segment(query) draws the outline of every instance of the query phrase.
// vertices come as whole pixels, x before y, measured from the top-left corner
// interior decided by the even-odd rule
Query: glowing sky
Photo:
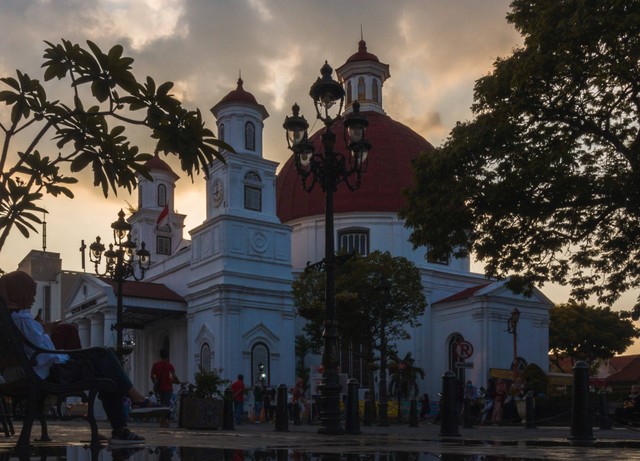
[[[90,39],[106,50],[117,43],[124,46],[125,54],[134,58],[133,72],[140,81],[149,74],[158,82],[174,81],[174,93],[188,108],[200,107],[208,126],[215,130],[215,120],[209,109],[235,87],[240,71],[246,87],[269,112],[264,131],[264,157],[282,163],[289,156],[281,123],[295,101],[309,120],[314,112],[308,91],[325,59],[335,68],[356,52],[361,30],[371,52],[390,65],[391,78],[383,86],[385,111],[393,118],[411,127],[437,147],[457,121],[469,119],[475,80],[489,72],[496,57],[508,56],[522,39],[505,19],[509,0],[115,0],[1,0],[0,5],[0,29],[3,35],[0,50],[0,76],[14,76],[16,68],[40,79],[44,40],[57,43],[63,38],[83,44]],[[47,250],[61,253],[64,269],[80,270],[80,240],[91,243],[97,234],[109,239],[110,225],[126,202],[136,202],[124,192],[107,200],[85,180],[74,187],[76,199],[47,199]],[[186,231],[201,223],[205,217],[204,180],[198,176],[193,183],[183,175],[176,188],[175,210],[187,214]],[[0,255],[0,268],[13,271],[30,249],[42,249],[42,234],[27,239],[14,231]],[[566,301],[566,290],[545,287],[543,291],[555,302]],[[149,153],[153,144],[144,136],[134,140]],[[0,117],[5,122],[9,113],[1,106]],[[168,161],[179,172],[175,162]]]

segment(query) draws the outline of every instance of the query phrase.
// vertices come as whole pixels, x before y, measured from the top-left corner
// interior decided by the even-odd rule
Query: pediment
[[[202,326],[197,334],[195,338],[195,344],[201,344],[205,342],[212,342],[213,344],[214,338],[215,338],[213,333],[207,325],[202,325]]]
[[[243,334],[243,340],[249,342],[254,341],[258,339],[263,339],[267,340],[272,343],[279,342],[279,336],[269,329],[265,324],[261,322]]]
[[[82,306],[92,303],[96,304],[100,303],[115,304],[115,295],[111,286],[94,276],[86,274],[79,274],[63,305],[66,306],[66,312],[72,312]]]
[[[508,280],[502,280],[487,283],[476,287],[465,288],[465,289],[432,303],[439,306],[450,305],[470,304],[478,301],[481,299],[489,299],[493,302],[497,302],[525,304],[536,304],[550,308],[554,303],[542,293],[539,289],[535,288],[529,296],[520,293],[516,293],[506,286]]]

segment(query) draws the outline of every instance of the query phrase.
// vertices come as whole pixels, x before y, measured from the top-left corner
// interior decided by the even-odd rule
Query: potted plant
[[[195,375],[195,385],[191,392],[183,395],[181,399],[179,422],[180,427],[199,429],[219,429],[223,424],[223,395],[225,387],[230,386],[230,381],[221,377],[220,373],[221,369],[213,369],[210,371],[206,371],[201,368]]]

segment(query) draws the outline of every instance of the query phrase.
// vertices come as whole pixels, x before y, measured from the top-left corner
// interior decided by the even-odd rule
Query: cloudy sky
[[[309,120],[314,112],[308,91],[325,59],[335,68],[356,52],[361,30],[369,50],[390,66],[391,77],[383,86],[385,110],[393,118],[411,127],[437,147],[457,121],[469,119],[474,81],[489,72],[496,57],[508,56],[522,39],[505,19],[510,1],[504,0],[0,0],[0,29],[3,35],[0,50],[0,76],[15,76],[15,68],[40,79],[44,40],[57,43],[63,38],[82,44],[91,39],[105,50],[118,43],[124,46],[126,54],[134,58],[133,71],[139,80],[150,74],[157,82],[174,81],[174,93],[189,108],[200,107],[210,128],[215,128],[215,120],[209,109],[234,88],[240,71],[246,87],[269,112],[264,131],[264,157],[282,163],[289,156],[281,123],[295,101]],[[124,192],[107,200],[86,181],[74,187],[76,199],[47,199],[47,250],[61,253],[64,269],[80,270],[80,241],[92,242],[97,234],[109,238],[110,223],[116,219],[118,210],[133,200]],[[187,230],[203,222],[205,213],[203,177],[197,177],[193,183],[185,177],[179,181],[176,194],[176,211],[188,214]],[[15,231],[0,255],[0,268],[13,270],[30,249],[42,249],[42,235],[33,235],[28,241]],[[566,290],[545,289],[545,293],[557,302],[566,301]],[[152,145],[146,137],[135,139],[144,150],[152,152]],[[8,113],[2,106],[0,116],[5,121]]]

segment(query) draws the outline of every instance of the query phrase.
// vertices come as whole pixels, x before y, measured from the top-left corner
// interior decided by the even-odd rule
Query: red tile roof
[[[636,355],[626,366],[616,373],[613,374],[606,378],[607,384],[622,383],[636,383],[640,382],[640,356]]]
[[[467,299],[473,297],[476,292],[485,287],[491,283],[484,284],[468,288],[438,301],[433,303],[434,304],[446,303],[454,301]]]

